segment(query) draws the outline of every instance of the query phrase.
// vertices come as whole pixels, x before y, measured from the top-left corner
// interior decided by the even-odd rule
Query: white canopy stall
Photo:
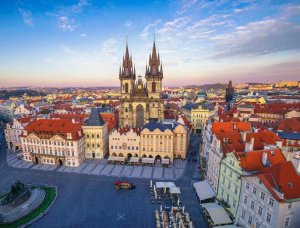
[[[124,162],[126,158],[127,157],[120,157],[114,156],[110,156],[108,159],[108,161],[115,161]]]
[[[139,157],[131,157],[130,160],[131,163],[135,163],[139,162]]]
[[[206,204],[201,204],[201,205],[205,210],[207,213],[206,217],[207,216],[209,216],[209,218],[213,224],[213,226],[221,225],[232,224],[232,221],[227,213],[223,207],[216,203],[204,203]]]
[[[169,165],[170,163],[170,159],[162,159],[161,162],[162,164]]]
[[[153,164],[154,164],[155,160],[154,158],[142,158],[142,163]]]
[[[173,194],[181,194],[180,187],[171,187],[170,189],[170,193]]]
[[[206,180],[204,181],[197,182],[193,184],[195,190],[200,200],[201,201],[215,197],[215,194],[213,190],[210,186]]]

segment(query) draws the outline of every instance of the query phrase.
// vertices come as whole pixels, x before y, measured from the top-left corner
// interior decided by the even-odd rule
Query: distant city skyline
[[[126,35],[128,39],[129,49],[138,74],[144,75],[146,62],[150,53],[155,33],[157,47],[160,53],[164,72],[164,86],[196,85],[221,82],[226,83],[232,79],[234,83],[251,82],[275,82],[281,80],[300,80],[300,4],[298,0],[290,1],[256,1],[242,0],[232,1],[228,0],[216,1],[193,0],[153,1],[112,1],[80,0],[56,1],[0,1],[0,87],[29,86],[49,87],[80,86],[119,86],[118,72],[125,51]]]

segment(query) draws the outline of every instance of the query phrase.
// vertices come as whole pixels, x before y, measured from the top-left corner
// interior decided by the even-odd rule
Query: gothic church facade
[[[136,78],[135,66],[133,65],[132,58],[129,54],[128,45],[126,44],[125,54],[123,57],[123,62],[120,68],[119,75],[121,92],[119,116],[119,127],[138,128],[142,127],[151,120],[157,121],[163,119],[164,113],[164,108],[163,101],[161,98],[163,71],[159,54],[156,50],[156,45],[154,40],[152,51],[149,57],[148,66],[146,63],[146,68],[145,75],[146,83],[143,83],[142,76],[138,75],[138,81]]]

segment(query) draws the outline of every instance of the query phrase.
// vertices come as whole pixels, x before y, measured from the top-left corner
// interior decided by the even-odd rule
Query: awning
[[[156,182],[156,188],[171,188],[169,189],[176,187],[174,183],[175,182]]]
[[[135,163],[139,162],[139,157],[131,157],[130,160],[130,162],[134,162]]]
[[[142,163],[154,164],[155,160],[154,158],[142,158]]]
[[[205,181],[197,182],[193,184],[193,185],[200,200],[201,201],[215,197],[215,194],[213,190],[210,186],[206,180]]]
[[[173,194],[181,194],[181,192],[179,187],[171,187],[170,189],[170,193]]]
[[[224,208],[216,203],[207,203],[205,204],[201,204],[202,207],[205,208],[208,213],[210,217],[213,222],[214,225],[231,224],[232,222],[232,221],[229,216],[226,212]]]
[[[162,164],[167,164],[167,166],[170,162],[170,160],[168,159],[162,159],[161,163],[162,161]]]
[[[126,158],[127,157],[122,157],[110,156],[108,159],[108,161],[117,161],[124,162]]]

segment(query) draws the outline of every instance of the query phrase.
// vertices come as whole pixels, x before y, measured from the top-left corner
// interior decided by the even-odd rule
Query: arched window
[[[128,93],[128,83],[125,83],[125,93]]]
[[[156,91],[156,83],[154,82],[152,82],[152,93],[155,93]]]

